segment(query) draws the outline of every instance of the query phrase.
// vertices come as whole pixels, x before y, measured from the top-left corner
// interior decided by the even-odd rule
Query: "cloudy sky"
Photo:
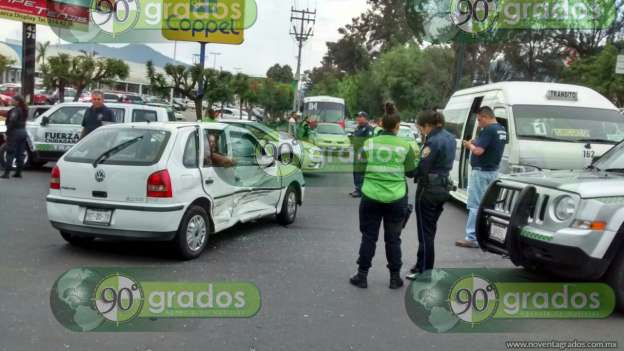
[[[303,70],[308,69],[318,65],[326,51],[325,42],[338,40],[339,36],[336,29],[351,22],[351,18],[356,17],[367,8],[366,0],[256,0],[258,4],[258,19],[254,26],[246,31],[245,44],[238,46],[208,44],[207,52],[218,52],[222,54],[217,57],[217,67],[232,71],[239,70],[250,75],[263,76],[268,68],[275,63],[290,64],[295,70],[297,50],[296,43],[289,33],[290,27],[290,7],[317,9],[317,21],[315,27],[315,35],[307,43],[304,48],[303,59]],[[0,41],[9,38],[21,38],[21,23],[0,19],[0,25],[3,29],[0,33]],[[194,54],[199,54],[199,45],[195,43],[184,43],[178,42],[177,51],[177,58],[188,63],[192,63]],[[50,29],[44,26],[38,26],[38,40],[57,43],[58,39]],[[166,55],[173,56],[173,43],[149,45]],[[213,65],[213,56],[209,56],[207,66]]]

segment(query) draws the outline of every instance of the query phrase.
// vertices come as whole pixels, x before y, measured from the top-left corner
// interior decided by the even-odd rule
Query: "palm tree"
[[[50,45],[50,41],[47,41],[43,43],[37,43],[37,52],[36,61],[41,65],[45,64],[45,59],[47,50]]]

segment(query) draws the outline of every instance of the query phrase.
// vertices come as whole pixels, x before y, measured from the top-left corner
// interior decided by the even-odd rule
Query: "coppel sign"
[[[242,44],[244,40],[245,18],[245,0],[163,0],[162,35],[169,40],[202,42],[228,44]]]

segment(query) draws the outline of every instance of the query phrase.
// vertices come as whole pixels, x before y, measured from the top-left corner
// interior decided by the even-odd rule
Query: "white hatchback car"
[[[173,241],[183,259],[191,259],[199,256],[206,246],[210,234],[220,232],[240,222],[248,222],[263,217],[276,215],[279,223],[286,225],[293,223],[304,196],[305,183],[301,171],[296,167],[282,164],[264,151],[257,139],[244,128],[217,123],[134,123],[113,125],[100,128],[81,141],[64,155],[53,169],[47,203],[48,216],[52,226],[59,230],[63,238],[71,244],[81,244],[94,238],[113,238],[164,241]]]

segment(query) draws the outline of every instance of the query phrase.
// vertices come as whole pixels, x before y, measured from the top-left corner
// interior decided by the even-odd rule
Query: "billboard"
[[[89,4],[88,0],[6,0],[0,0],[0,18],[8,19],[23,22],[62,28],[70,28],[80,30],[87,30],[89,25],[90,17]]]

